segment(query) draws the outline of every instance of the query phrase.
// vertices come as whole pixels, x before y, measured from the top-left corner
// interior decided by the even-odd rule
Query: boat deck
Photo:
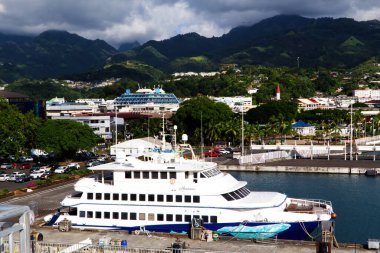
[[[325,207],[320,206],[308,205],[299,205],[294,203],[290,203],[285,210],[287,212],[307,213],[309,214],[318,213],[326,213],[328,212]]]

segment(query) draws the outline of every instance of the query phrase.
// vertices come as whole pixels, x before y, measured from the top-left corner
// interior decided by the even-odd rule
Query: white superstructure
[[[113,180],[85,178],[78,181],[75,186],[76,194],[66,197],[61,203],[63,207],[68,207],[69,211],[52,220],[52,225],[65,218],[71,220],[73,226],[84,228],[113,229],[121,229],[132,230],[144,228],[151,231],[164,232],[174,231],[179,232],[187,231],[190,222],[195,218],[202,219],[206,228],[214,230],[233,233],[225,230],[232,226],[244,230],[244,235],[257,236],[252,230],[257,229],[271,230],[270,235],[282,233],[284,238],[291,239],[300,239],[300,234],[294,235],[294,231],[313,230],[321,220],[330,220],[333,212],[330,202],[293,199],[283,194],[275,192],[252,192],[246,187],[247,182],[237,180],[228,173],[222,173],[218,168],[216,163],[196,160],[187,160],[181,157],[176,157],[175,153],[153,153],[152,155],[141,160],[134,157],[118,156],[115,162],[101,165],[91,168],[104,174],[113,173]]]

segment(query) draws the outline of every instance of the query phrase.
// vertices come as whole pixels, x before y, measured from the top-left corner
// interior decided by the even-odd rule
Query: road
[[[60,203],[64,198],[66,196],[74,192],[73,184],[74,185],[76,181],[71,181],[66,183],[43,189],[17,196],[13,196],[5,199],[0,199],[0,204],[19,205],[27,205],[31,207],[35,213],[36,217],[45,215],[49,213],[53,213],[56,209],[60,207]]]

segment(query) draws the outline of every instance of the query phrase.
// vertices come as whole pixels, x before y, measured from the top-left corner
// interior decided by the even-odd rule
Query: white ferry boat
[[[216,231],[220,234],[248,238],[267,238],[276,237],[282,239],[302,240],[307,239],[310,235],[322,222],[335,218],[331,203],[327,201],[299,199],[290,198],[283,194],[275,192],[258,192],[249,190],[246,186],[247,182],[237,180],[228,173],[221,172],[218,168],[217,163],[179,157],[162,153],[141,159],[124,155],[117,157],[115,162],[99,165],[91,169],[105,173],[110,172],[114,175],[112,180],[84,178],[75,183],[75,194],[68,196],[61,202],[62,208],[56,214],[45,217],[48,225],[57,226],[59,222],[66,218],[71,221],[73,227],[83,229],[105,229],[134,231],[139,230],[154,232],[181,233],[188,233],[193,220],[200,219],[205,229]]]

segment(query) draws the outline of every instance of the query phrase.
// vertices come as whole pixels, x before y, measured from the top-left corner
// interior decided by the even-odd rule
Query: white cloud
[[[4,5],[0,3],[0,14],[3,13],[5,13],[5,9]]]
[[[361,20],[376,19],[380,18],[380,2],[376,0],[316,0],[312,1],[294,0],[181,0],[87,0],[0,0],[0,31],[4,32],[37,34],[48,29],[57,29],[69,31],[91,39],[99,38],[115,45],[125,41],[135,41],[144,42],[151,39],[160,40],[168,38],[180,33],[196,32],[206,37],[219,36],[240,25],[250,25],[263,19],[279,14],[296,14],[311,17],[351,17]]]

